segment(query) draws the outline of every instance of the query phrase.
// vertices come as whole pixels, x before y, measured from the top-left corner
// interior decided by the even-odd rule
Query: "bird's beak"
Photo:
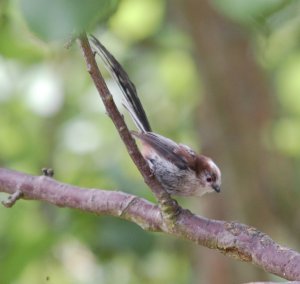
[[[220,193],[221,189],[222,188],[218,185],[212,185],[212,188],[218,193]]]

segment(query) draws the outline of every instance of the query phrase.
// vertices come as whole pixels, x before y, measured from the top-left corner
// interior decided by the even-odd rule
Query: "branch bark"
[[[182,210],[178,216],[176,222],[173,227],[167,226],[161,214],[159,207],[139,197],[121,192],[96,189],[81,188],[74,186],[58,182],[51,178],[43,176],[34,176],[2,168],[0,168],[0,192],[5,192],[13,195],[16,191],[22,191],[22,199],[44,201],[60,207],[66,207],[80,210],[100,215],[109,215],[125,219],[133,222],[140,226],[145,230],[157,232],[163,232],[221,252],[222,253],[235,258],[241,261],[249,262],[269,272],[289,280],[300,280],[300,254],[294,250],[282,246],[273,241],[270,237],[254,228],[240,223],[214,220],[195,215],[187,210]]]

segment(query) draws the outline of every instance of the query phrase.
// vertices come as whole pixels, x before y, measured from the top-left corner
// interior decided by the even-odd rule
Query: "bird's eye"
[[[211,177],[207,177],[206,180],[206,181],[210,183],[211,181],[212,183],[212,178]]]

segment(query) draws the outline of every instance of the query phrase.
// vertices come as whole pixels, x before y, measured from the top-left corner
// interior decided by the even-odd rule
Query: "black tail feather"
[[[104,62],[106,67],[118,84],[122,91],[124,100],[124,105],[129,112],[132,118],[139,129],[143,132],[151,132],[151,128],[145,112],[138,96],[136,89],[134,85],[131,81],[128,75],[121,65],[109,51],[101,44],[97,38],[90,34],[90,39],[97,54],[101,57]]]

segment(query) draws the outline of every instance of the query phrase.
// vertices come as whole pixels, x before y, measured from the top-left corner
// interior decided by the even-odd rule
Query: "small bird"
[[[128,111],[136,125],[139,131],[132,131],[132,135],[140,140],[142,145],[141,150],[142,155],[149,165],[152,171],[164,189],[171,195],[186,196],[201,196],[206,193],[213,192],[220,192],[221,180],[221,173],[217,165],[208,157],[198,154],[189,147],[183,144],[178,144],[170,139],[153,132],[134,85],[121,65],[109,51],[99,42],[97,38],[91,35],[90,38],[94,51],[101,57],[106,67],[121,89],[123,96],[123,105]]]

